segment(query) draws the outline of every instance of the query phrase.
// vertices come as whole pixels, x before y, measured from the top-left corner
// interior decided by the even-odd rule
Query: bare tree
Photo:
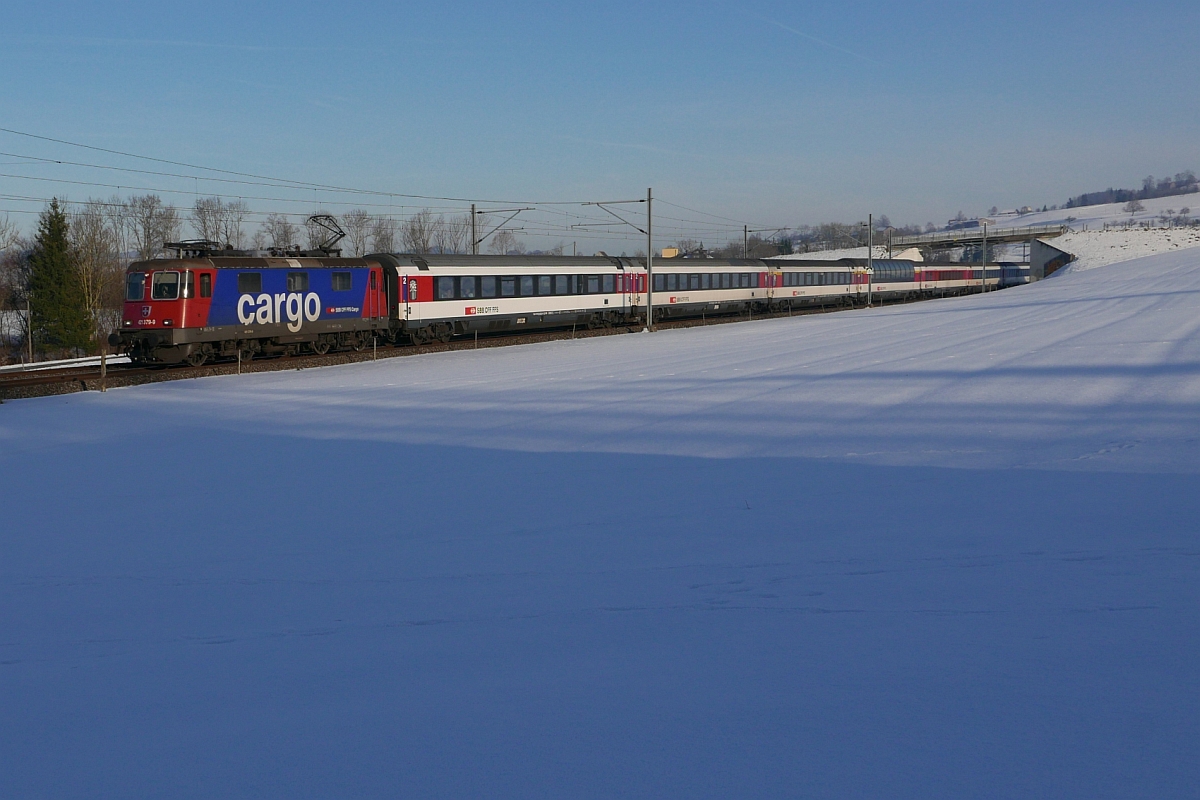
[[[269,246],[270,242],[270,238],[267,232],[260,226],[255,232],[251,240],[251,249],[256,250],[266,250]]]
[[[244,201],[239,200],[226,204],[226,213],[223,221],[222,234],[223,241],[237,249],[242,249],[245,244],[245,221],[249,214],[249,208]]]
[[[346,237],[351,253],[355,257],[360,257],[366,253],[369,237],[371,233],[372,219],[369,213],[362,209],[354,209],[342,215],[341,224],[347,235]]]
[[[524,245],[520,243],[514,233],[508,229],[501,229],[492,235],[488,248],[489,252],[496,254],[522,254],[526,251]]]
[[[19,317],[7,310],[16,307],[16,299],[19,293],[20,283],[19,254],[16,248],[19,237],[17,226],[6,216],[0,217],[0,363],[7,363],[6,349],[20,338],[23,327]]]
[[[370,234],[372,242],[372,247],[375,252],[395,252],[396,220],[390,217],[381,215],[372,221]]]
[[[19,232],[17,226],[9,218],[7,214],[0,218],[0,255],[16,244],[19,237]]]
[[[218,197],[196,199],[191,218],[193,227],[201,238],[210,241],[240,249],[244,246],[245,241],[244,224],[250,208],[241,200],[226,203]]]
[[[224,202],[218,197],[196,198],[190,217],[190,220],[193,228],[199,237],[205,240],[219,243],[219,238],[221,234],[222,220],[224,212]]]
[[[432,213],[429,209],[424,209],[405,220],[401,225],[401,240],[405,252],[425,254],[430,253],[433,247],[434,221]]]
[[[77,274],[82,287],[87,310],[98,331],[110,329],[120,323],[120,288],[124,265],[119,252],[120,237],[105,203],[100,200],[90,199],[71,215],[68,234],[75,257]]]
[[[164,242],[178,239],[181,225],[178,213],[174,207],[164,203],[158,195],[148,194],[129,198],[125,205],[124,211],[128,228],[134,248],[141,259],[149,259],[158,256],[162,251]]]
[[[1143,204],[1139,201],[1135,199],[1127,202],[1123,207],[1123,211],[1131,215],[1144,210]]]
[[[270,213],[263,226],[266,235],[269,239],[272,247],[280,249],[287,249],[298,243],[298,227],[288,219],[286,215]]]
[[[439,215],[436,225],[434,236],[434,246],[438,253],[452,254],[464,253],[469,250],[471,231],[469,214],[452,216]]]

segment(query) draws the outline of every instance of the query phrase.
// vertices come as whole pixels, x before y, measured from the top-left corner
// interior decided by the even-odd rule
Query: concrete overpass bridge
[[[927,260],[936,261],[938,252],[963,247],[979,247],[979,258],[984,258],[983,247],[985,240],[989,249],[996,244],[1023,243],[1028,244],[1028,256],[1031,280],[1040,280],[1075,259],[1073,255],[1048,244],[1045,240],[1059,237],[1067,233],[1069,229],[1066,225],[1049,225],[1001,228],[981,225],[981,226],[918,235],[893,237],[888,243],[889,253],[898,248],[903,249],[915,247],[922,251]]]
[[[895,236],[890,241],[892,248],[903,248],[914,247],[933,250],[983,244],[984,238],[990,244],[1012,243],[1059,237],[1068,232],[1068,227],[1064,225],[1047,225],[1003,228],[987,226],[960,229],[908,236]]]

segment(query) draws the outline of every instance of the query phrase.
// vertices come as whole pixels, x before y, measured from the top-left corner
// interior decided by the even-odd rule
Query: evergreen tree
[[[29,286],[34,342],[44,348],[71,349],[88,352],[92,346],[92,323],[87,310],[86,297],[76,269],[75,260],[68,241],[68,224],[66,216],[55,198],[40,217],[34,247],[29,258]]]

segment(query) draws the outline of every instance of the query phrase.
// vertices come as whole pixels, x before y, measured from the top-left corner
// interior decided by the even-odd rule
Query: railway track
[[[516,335],[502,334],[452,340],[448,343],[381,345],[358,351],[341,351],[320,355],[277,356],[241,362],[222,361],[195,367],[185,365],[151,366],[128,363],[118,363],[108,366],[105,374],[95,365],[0,373],[0,401],[71,393],[209,376],[303,369],[422,354],[632,333],[642,329],[640,325],[583,330],[556,329]],[[780,312],[727,315],[656,322],[656,329],[672,329],[845,311],[845,306],[827,306]],[[889,305],[914,301],[892,301]]]

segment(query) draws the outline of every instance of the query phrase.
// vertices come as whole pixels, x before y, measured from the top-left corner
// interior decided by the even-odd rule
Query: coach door
[[[376,319],[383,315],[382,310],[385,304],[382,299],[382,270],[376,266],[369,269],[368,283],[367,302],[364,310],[369,318]]]
[[[418,299],[418,280],[416,276],[400,276],[400,312],[404,320],[419,321],[420,317]]]

